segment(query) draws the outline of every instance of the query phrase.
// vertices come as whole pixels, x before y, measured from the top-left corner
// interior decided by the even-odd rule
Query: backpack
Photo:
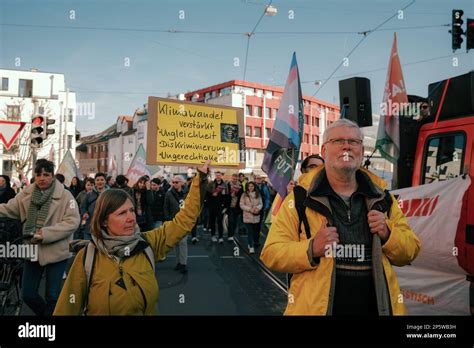
[[[302,231],[301,225],[303,224],[305,228],[305,233],[308,240],[311,239],[311,235],[310,226],[305,212],[306,208],[304,204],[307,195],[307,191],[302,186],[296,185],[293,190],[295,201],[295,207],[297,211],[299,221],[298,228],[298,239]],[[383,200],[379,202],[374,205],[373,209],[383,212],[388,212],[388,216],[390,217],[390,209],[393,201],[391,196],[388,190],[384,190],[385,196]],[[287,290],[289,290],[291,281],[293,274],[291,273],[287,273]]]
[[[84,314],[85,316],[87,312],[88,296],[90,289],[97,253],[96,248],[92,242],[89,242],[85,248],[83,259],[83,264],[86,275],[86,282],[87,294],[85,298]],[[154,273],[155,273],[155,268],[154,255],[151,247],[148,245],[143,251],[151,265]]]

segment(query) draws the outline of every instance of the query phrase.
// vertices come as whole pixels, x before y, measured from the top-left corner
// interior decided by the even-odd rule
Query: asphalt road
[[[188,240],[188,274],[183,274],[174,270],[177,260],[173,250],[169,253],[165,261],[157,263],[156,271],[160,292],[156,312],[160,315],[228,315],[232,316],[245,315],[267,315],[278,316],[282,314],[286,305],[286,293],[261,268],[258,264],[258,254],[251,256],[236,242],[232,243],[225,241],[224,246],[211,242],[210,235],[198,228],[199,243],[192,245],[190,236]],[[20,315],[33,315],[32,311],[24,304]],[[44,294],[44,279],[40,287],[40,294]],[[242,245],[246,245],[246,237],[241,237]]]

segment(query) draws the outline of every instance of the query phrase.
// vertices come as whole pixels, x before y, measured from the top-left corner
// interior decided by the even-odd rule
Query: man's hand
[[[377,233],[380,237],[382,241],[382,242],[386,242],[388,239],[390,235],[390,231],[387,226],[385,218],[385,214],[379,211],[375,210],[372,210],[367,214],[369,226],[371,233]]]
[[[211,162],[211,160],[208,160],[200,167],[196,169],[204,174],[208,174],[209,170],[209,166]]]
[[[339,243],[339,238],[336,227],[330,227],[322,226],[320,230],[316,234],[312,244],[313,252],[313,257],[321,257],[325,255],[326,245],[332,246],[332,242]]]

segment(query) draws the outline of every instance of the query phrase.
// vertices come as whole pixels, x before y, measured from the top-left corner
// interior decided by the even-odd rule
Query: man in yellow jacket
[[[267,267],[273,270],[292,274],[285,315],[331,315],[338,316],[357,315],[370,316],[407,314],[392,265],[403,266],[413,261],[419,252],[420,242],[409,226],[394,197],[384,190],[386,185],[380,178],[360,167],[364,153],[362,132],[356,124],[346,119],[340,119],[324,130],[322,152],[326,164],[300,177],[299,184],[305,191],[303,202],[296,203],[294,192],[288,195],[274,221],[261,254],[261,259]],[[307,221],[300,221],[297,209],[298,204],[302,204]]]

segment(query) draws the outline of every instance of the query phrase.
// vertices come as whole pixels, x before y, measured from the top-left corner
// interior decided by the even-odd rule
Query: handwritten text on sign
[[[200,105],[170,101],[157,100],[157,126],[156,161],[170,163],[201,163],[208,159],[215,163],[219,162],[219,154],[225,151],[239,151],[239,130],[236,110],[229,108],[222,108],[205,105]],[[234,161],[227,161],[226,165],[239,165],[239,158],[235,157]]]

